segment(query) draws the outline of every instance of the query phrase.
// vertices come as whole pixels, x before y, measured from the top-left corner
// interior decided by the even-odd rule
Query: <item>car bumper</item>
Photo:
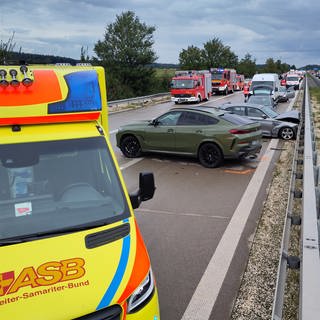
[[[279,102],[287,102],[288,101],[288,97],[280,96],[279,96],[277,100]]]
[[[239,157],[242,158],[253,155],[256,155],[261,152],[260,151],[262,147],[262,145],[261,143],[257,143],[253,145],[252,144],[244,147],[240,148],[238,152]]]
[[[181,98],[171,97],[171,102],[179,103],[190,102],[197,102],[198,100],[198,98],[196,97],[185,97]]]
[[[247,143],[242,146],[241,144],[236,144],[229,152],[225,152],[224,155],[225,158],[244,158],[248,156],[260,154],[259,153],[262,147],[261,141],[260,139],[254,141],[250,143]]]
[[[218,86],[220,87],[212,87],[212,92],[222,92],[226,90],[227,86],[222,86],[224,87]]]

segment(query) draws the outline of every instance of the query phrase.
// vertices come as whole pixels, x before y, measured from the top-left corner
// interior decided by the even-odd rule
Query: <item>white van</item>
[[[279,92],[280,82],[278,74],[274,73],[263,73],[259,74],[255,74],[252,79],[252,82],[250,88],[250,94],[253,94],[253,87],[260,86],[267,86],[272,87],[272,92],[271,94],[274,101],[277,101],[279,96]]]
[[[286,77],[286,86],[287,88],[292,87],[294,87],[294,90],[298,90],[299,88],[300,80],[300,76],[297,74],[288,74]]]

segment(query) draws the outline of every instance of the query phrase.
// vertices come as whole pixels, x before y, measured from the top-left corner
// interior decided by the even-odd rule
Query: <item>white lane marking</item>
[[[145,158],[137,158],[133,160],[132,160],[121,166],[120,165],[120,170],[124,170],[133,165],[139,162]]]
[[[155,214],[164,214],[171,215],[190,216],[197,217],[212,218],[226,220],[227,220],[231,219],[229,217],[221,216],[207,215],[203,214],[185,213],[168,211],[160,210],[153,210],[142,208],[138,208],[140,209],[136,209],[135,212],[139,212]]]
[[[181,320],[208,320],[212,311],[235,252],[239,241],[258,193],[259,187],[267,173],[270,162],[275,152],[272,148],[276,148],[279,139],[272,139],[261,161],[248,185],[246,190],[241,199],[208,265],[187,307]]]

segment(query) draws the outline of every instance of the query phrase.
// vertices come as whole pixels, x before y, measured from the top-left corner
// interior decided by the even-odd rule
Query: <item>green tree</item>
[[[10,58],[11,55],[15,46],[15,44],[13,41],[15,32],[13,32],[11,36],[8,40],[7,42],[2,42],[4,41],[0,40],[0,64],[6,64]]]
[[[229,46],[225,46],[219,38],[215,37],[204,44],[203,55],[205,62],[206,68],[209,69],[213,67],[230,68],[235,68],[238,62],[238,57],[232,52]]]
[[[205,43],[202,49],[192,46],[188,47],[188,49],[183,49],[179,56],[180,65],[182,69],[209,69],[213,67],[227,67],[231,68],[236,67],[238,62],[238,58],[231,50],[229,46],[225,46],[219,38],[213,38]]]
[[[83,63],[89,62],[90,60],[90,58],[88,54],[88,45],[85,49],[82,45],[80,55],[80,61]]]
[[[273,58],[268,58],[265,63],[263,70],[263,72],[268,73],[278,73],[278,70],[277,65]]]
[[[94,51],[98,58],[93,60],[105,66],[108,85],[108,95],[111,100],[136,96],[143,95],[149,92],[153,85],[154,75],[154,71],[150,64],[154,63],[157,58],[155,53],[152,48],[154,43],[153,34],[155,27],[146,25],[139,20],[132,11],[128,11],[116,16],[116,22],[107,25],[103,41],[99,41],[95,44]]]
[[[279,74],[280,75],[290,70],[290,65],[286,63],[282,63],[280,59],[279,59],[275,61],[274,60],[273,58],[268,58],[265,63],[264,67],[262,68],[262,72],[275,73]]]
[[[182,70],[199,70],[204,68],[204,66],[203,53],[201,49],[192,45],[187,48],[182,50],[179,55],[179,62]]]
[[[237,68],[237,72],[238,74],[242,74],[246,77],[244,78],[251,78],[256,73],[257,69],[256,64],[256,60],[252,58],[251,54],[247,53],[244,57],[244,58],[239,61]]]

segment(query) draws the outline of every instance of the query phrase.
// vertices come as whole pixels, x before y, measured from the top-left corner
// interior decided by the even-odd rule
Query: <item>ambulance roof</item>
[[[106,99],[104,71],[102,67],[83,66],[85,65],[72,66],[64,64],[60,65],[0,66],[0,125],[37,124],[46,123],[72,122],[97,120],[106,104]]]

